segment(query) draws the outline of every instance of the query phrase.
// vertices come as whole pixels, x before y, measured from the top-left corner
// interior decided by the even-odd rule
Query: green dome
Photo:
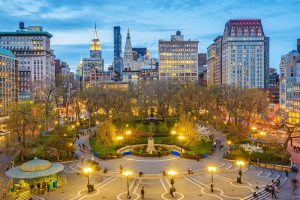
[[[33,172],[45,170],[49,169],[51,167],[51,163],[49,161],[35,158],[34,160],[29,161],[25,163],[20,166],[19,167],[20,170],[26,172]]]

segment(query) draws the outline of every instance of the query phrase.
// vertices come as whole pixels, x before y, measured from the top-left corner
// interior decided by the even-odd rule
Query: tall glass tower
[[[114,59],[113,64],[114,76],[115,80],[122,80],[122,75],[123,61],[121,56],[122,54],[122,41],[121,30],[120,26],[115,26],[114,29]]]

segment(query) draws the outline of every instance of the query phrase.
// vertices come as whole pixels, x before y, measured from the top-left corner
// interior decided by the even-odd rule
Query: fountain
[[[153,137],[149,137],[148,140],[147,148],[146,151],[150,154],[151,154],[155,151],[156,151],[155,147],[154,146],[154,138]]]

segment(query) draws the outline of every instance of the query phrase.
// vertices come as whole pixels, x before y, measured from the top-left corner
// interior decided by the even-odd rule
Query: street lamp
[[[179,138],[177,139],[181,140],[185,140],[185,136],[181,135],[177,137]]]
[[[87,167],[83,169],[84,174],[86,174],[88,178],[88,185],[87,183],[88,192],[91,192],[89,179],[90,175],[92,172],[93,171],[92,168],[88,167]]]
[[[127,179],[127,199],[130,199],[131,198],[129,190],[129,176],[132,176],[133,173],[130,171],[124,171],[123,174]]]
[[[211,179],[211,192],[214,192],[213,187],[214,187],[213,178],[213,174],[216,170],[216,167],[208,167],[208,171],[211,172],[211,176],[212,174]]]
[[[118,136],[117,135],[116,140],[121,141],[125,138],[122,136]]]
[[[239,176],[237,180],[238,181],[236,182],[241,184],[242,182],[242,178],[241,180],[242,176],[242,166],[243,166],[246,164],[242,161],[238,161],[236,162],[239,167],[239,171],[238,174]]]
[[[172,132],[171,130],[172,140],[172,144],[174,144],[174,138],[176,134],[176,131],[174,129]]]
[[[167,174],[171,176],[170,182],[171,184],[171,192],[169,193],[173,194],[175,181],[174,178],[177,173],[177,171],[175,170],[171,170],[167,171]]]
[[[131,131],[129,130],[124,133],[127,135],[131,135]]]

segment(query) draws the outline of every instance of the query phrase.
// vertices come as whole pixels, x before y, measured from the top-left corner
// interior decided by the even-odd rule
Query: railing
[[[291,167],[289,166],[280,165],[272,164],[262,163],[250,162],[249,164],[253,166],[260,167],[272,170],[285,171],[287,170],[289,172],[291,171]]]
[[[251,166],[259,167],[268,169],[272,170],[283,171],[287,170],[289,172],[291,171],[291,167],[289,166],[282,165],[272,164],[263,163],[251,162],[251,160],[248,164]],[[229,162],[233,162],[233,163],[237,161],[235,160],[224,159],[224,160]]]
[[[121,153],[125,152],[130,151],[134,148],[137,147],[141,147],[146,145],[148,144],[139,144],[137,145],[132,145],[123,147],[117,150],[117,153]],[[175,145],[159,144],[154,144],[154,146],[160,146],[168,148],[171,150],[174,150],[179,152],[184,153],[184,149],[179,147]]]

